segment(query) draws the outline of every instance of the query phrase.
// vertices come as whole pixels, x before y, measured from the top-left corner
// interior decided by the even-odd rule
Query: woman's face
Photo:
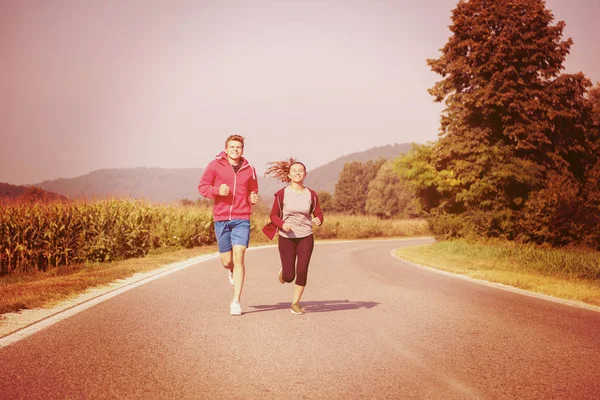
[[[302,183],[306,175],[305,167],[301,164],[293,164],[290,168],[290,170],[288,176],[291,180],[293,182],[298,183]]]

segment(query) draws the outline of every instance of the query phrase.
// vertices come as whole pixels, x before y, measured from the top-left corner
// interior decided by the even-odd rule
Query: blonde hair
[[[264,175],[269,176],[286,183],[291,181],[289,174],[291,166],[295,164],[299,164],[303,166],[306,174],[306,166],[301,162],[293,157],[291,157],[287,160],[269,162],[267,165],[269,166],[266,170]]]
[[[241,143],[242,145],[242,150],[244,147],[244,137],[240,135],[234,134],[235,135],[231,135],[226,139],[225,144],[225,148],[227,148],[229,142],[232,141],[237,141]]]

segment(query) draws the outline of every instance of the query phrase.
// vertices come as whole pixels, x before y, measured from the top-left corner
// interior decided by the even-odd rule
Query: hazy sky
[[[294,155],[307,163],[309,170],[349,153],[393,143],[436,141],[441,108],[426,91],[441,77],[428,70],[425,59],[438,57],[448,37],[451,12],[457,0],[216,0],[212,1],[88,0],[0,0],[0,182],[31,184],[50,179],[80,176],[100,168],[143,167],[204,167],[224,145],[224,138],[235,132],[247,137],[245,156],[263,173],[266,162]],[[566,62],[566,72],[583,72],[596,83],[600,78],[600,0],[547,0],[547,7],[553,11],[556,19],[566,21],[565,37],[575,40]]]

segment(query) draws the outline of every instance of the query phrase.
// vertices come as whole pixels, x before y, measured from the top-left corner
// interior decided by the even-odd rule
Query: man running
[[[222,265],[228,270],[229,280],[234,288],[234,293],[230,308],[230,315],[241,315],[242,311],[240,303],[245,274],[244,256],[249,243],[250,229],[250,219],[252,211],[252,206],[258,202],[258,181],[255,169],[246,159],[242,157],[244,148],[244,137],[237,135],[230,135],[225,142],[225,150],[218,154],[215,159],[208,164],[200,180],[198,187],[199,192],[204,198],[214,199],[213,210],[214,228]]]

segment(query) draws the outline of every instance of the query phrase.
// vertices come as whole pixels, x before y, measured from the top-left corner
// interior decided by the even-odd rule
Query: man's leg
[[[217,221],[214,225],[216,238],[220,255],[220,259],[223,267],[229,270],[229,281],[233,286],[233,276],[232,274],[234,265],[233,264],[232,249],[231,238],[232,226],[229,221]]]
[[[231,250],[229,251],[224,253],[220,253],[220,259],[223,266],[223,267],[232,271],[234,270],[233,255]]]
[[[228,278],[231,285],[235,284],[234,283],[233,276],[233,270],[234,268],[232,250],[230,250],[230,251],[222,253],[220,253],[220,259],[222,264],[224,268],[228,270]]]
[[[245,268],[244,261],[246,246],[240,245],[233,245],[233,269],[234,291],[233,301],[239,301],[242,293],[244,280],[245,276]]]
[[[233,220],[229,223],[232,227],[231,234],[231,240],[233,256],[233,278],[234,294],[231,309],[231,315],[242,315],[240,300],[243,288],[245,273],[245,265],[244,261],[246,248],[248,248],[250,231],[250,220]]]

